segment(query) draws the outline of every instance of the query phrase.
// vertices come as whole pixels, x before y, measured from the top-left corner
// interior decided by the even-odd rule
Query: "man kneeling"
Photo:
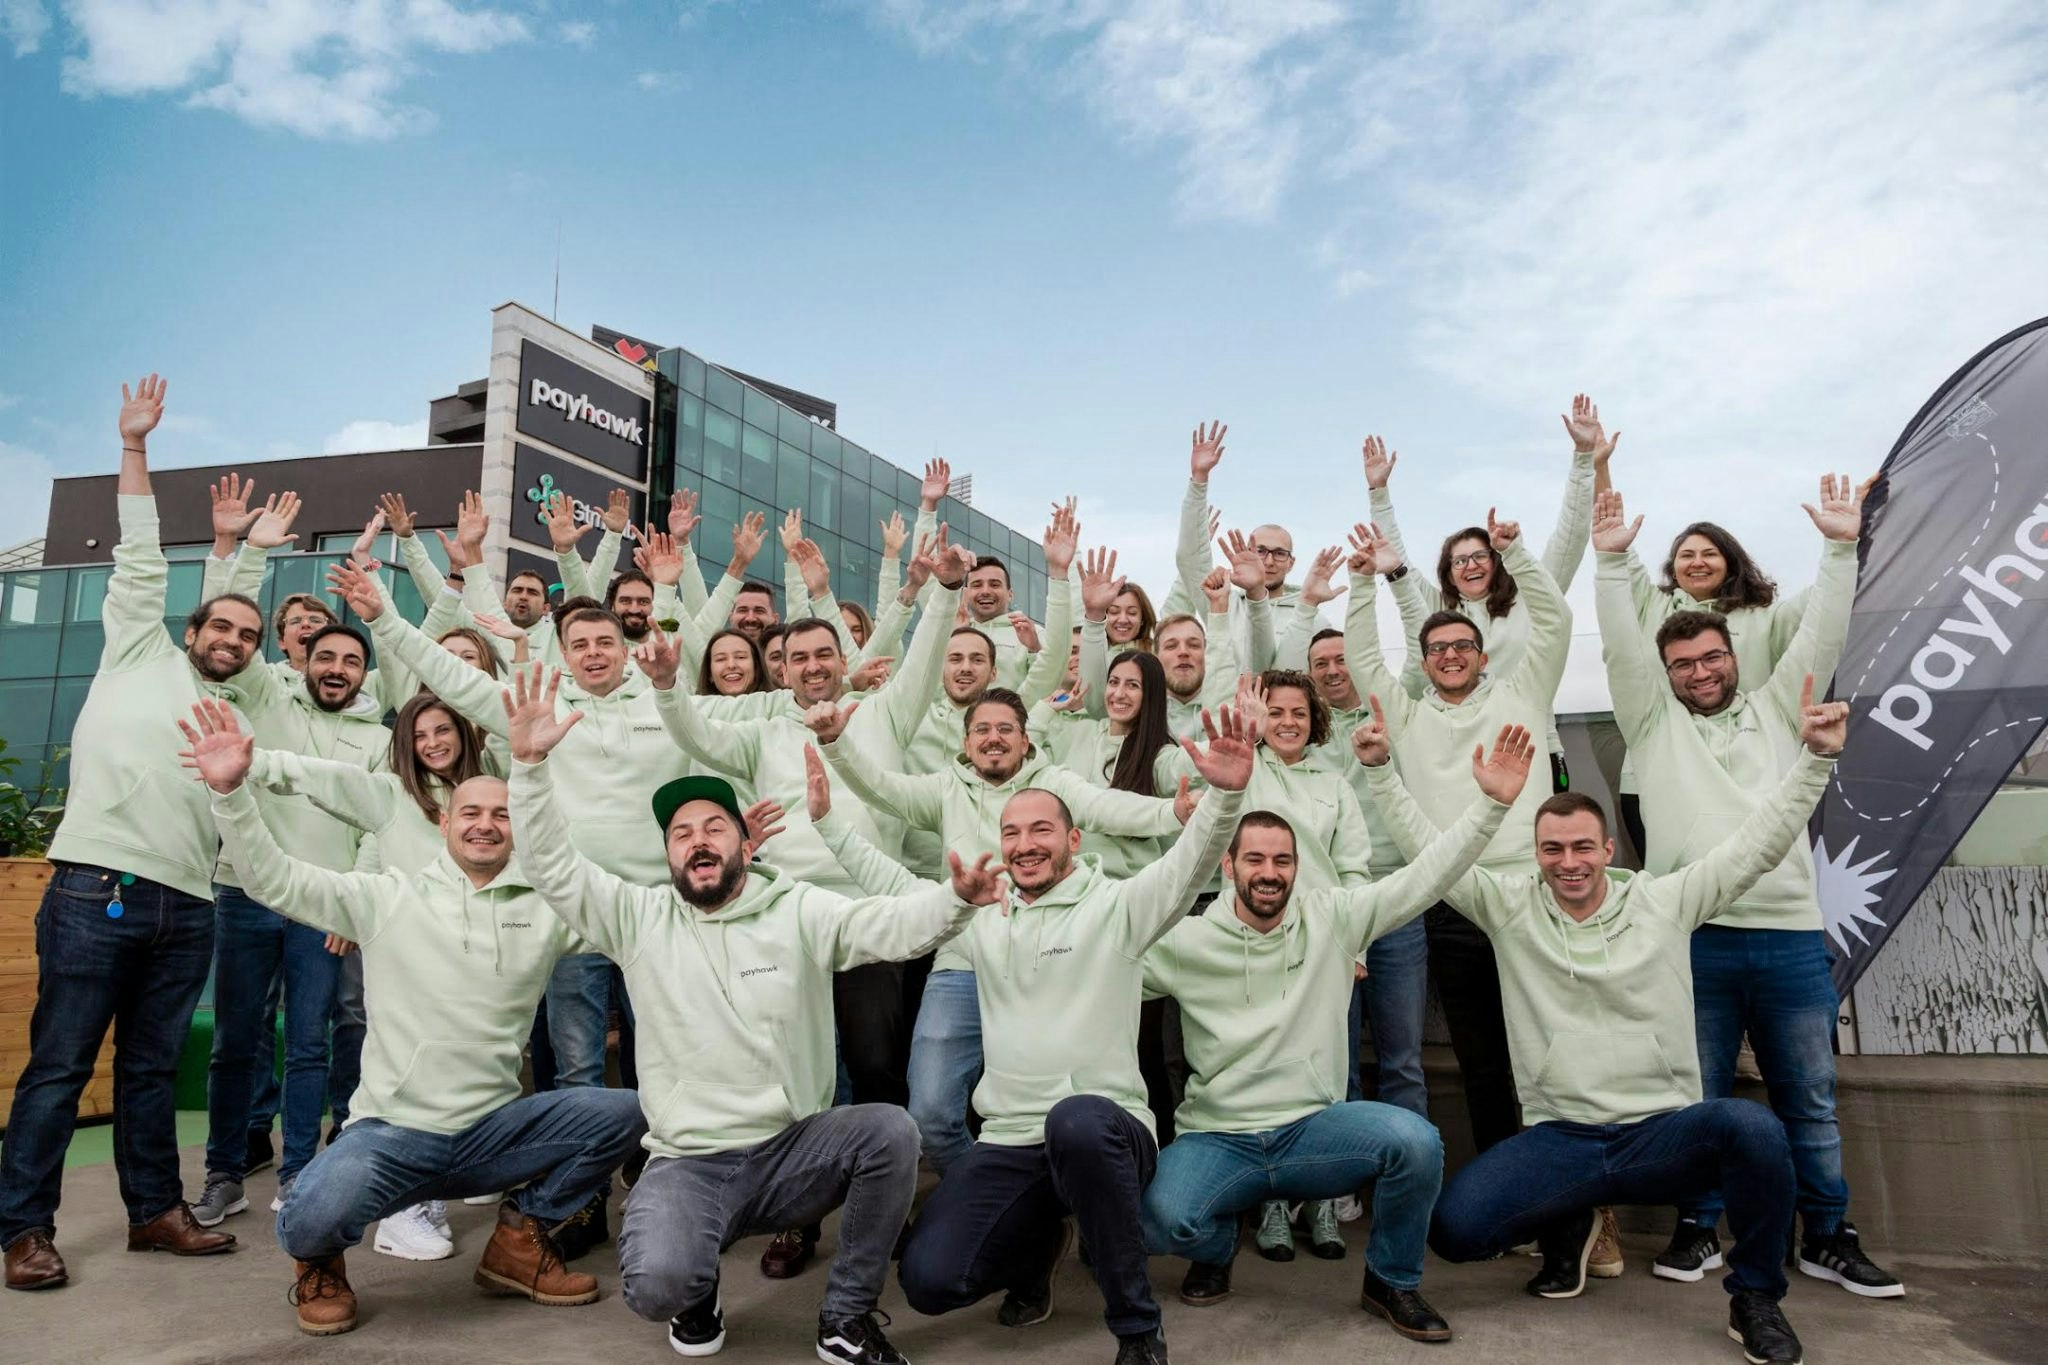
[[[1184,1303],[1204,1307],[1228,1296],[1240,1213],[1273,1199],[1296,1201],[1333,1198],[1374,1183],[1373,1214],[1360,1302],[1410,1339],[1448,1342],[1452,1331],[1418,1292],[1426,1235],[1442,1176],[1441,1136],[1426,1119],[1386,1103],[1333,1101],[1345,1091],[1348,1013],[1356,962],[1373,940],[1397,929],[1437,901],[1474,864],[1525,783],[1533,750],[1526,729],[1505,727],[1489,759],[1475,753],[1474,773],[1483,794],[1454,826],[1431,840],[1416,859],[1385,879],[1357,889],[1293,891],[1297,864],[1294,831],[1284,818],[1269,811],[1249,811],[1239,822],[1222,865],[1231,889],[1199,915],[1181,919],[1145,957],[1145,992],[1178,1000],[1190,1073],[1185,1100],[1174,1116],[1178,1136],[1163,1152],[1142,1205],[1148,1249],[1192,1261],[1180,1293]],[[1374,786],[1397,782],[1382,734],[1368,766]]]
[[[506,785],[498,777],[473,777],[450,794],[442,820],[447,851],[418,874],[338,872],[288,857],[266,828],[245,782],[254,744],[225,703],[208,699],[194,706],[197,727],[184,724],[188,760],[213,792],[212,808],[229,860],[243,873],[250,895],[284,916],[358,943],[363,959],[368,1026],[349,1124],[297,1176],[278,1219],[278,1241],[294,1257],[299,1327],[313,1336],[344,1333],[356,1326],[356,1302],[342,1260],[368,1223],[426,1200],[459,1198],[524,1186],[500,1208],[498,1223],[474,1274],[480,1287],[555,1307],[596,1301],[596,1279],[564,1268],[551,1231],[592,1199],[645,1131],[634,1092],[583,1088],[519,1097],[522,1049],[555,962],[565,954],[590,951],[543,903],[514,861]]]

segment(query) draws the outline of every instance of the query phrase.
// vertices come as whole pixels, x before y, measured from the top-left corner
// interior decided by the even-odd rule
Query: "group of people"
[[[620,1295],[687,1357],[722,1346],[721,1255],[743,1236],[773,1234],[761,1268],[783,1279],[806,1268],[828,1212],[841,1212],[815,1340],[825,1361],[899,1363],[877,1308],[892,1263],[913,1311],[945,1314],[1001,1293],[1000,1324],[1023,1328],[1051,1315],[1056,1272],[1078,1239],[1124,1365],[1168,1360],[1147,1257],[1185,1258],[1181,1300],[1199,1308],[1227,1299],[1242,1233],[1268,1258],[1345,1255],[1342,1224],[1371,1210],[1359,1303],[1414,1341],[1451,1339],[1421,1291],[1425,1247],[1454,1262],[1537,1249],[1531,1295],[1565,1299],[1622,1270],[1613,1205],[1675,1205],[1678,1225],[1653,1273],[1685,1282],[1727,1265],[1728,1330],[1751,1362],[1798,1362],[1785,1266],[1873,1298],[1904,1293],[1858,1246],[1833,1111],[1833,1005],[1804,825],[1846,740],[1847,707],[1822,698],[1847,629],[1865,487],[1830,474],[1807,510],[1822,540],[1817,581],[1788,599],[1718,525],[1686,526],[1655,581],[1637,555],[1596,407],[1575,399],[1563,513],[1540,553],[1496,511],[1443,539],[1431,584],[1408,562],[1389,490],[1397,458],[1375,437],[1362,450],[1371,515],[1301,575],[1285,528],[1222,532],[1209,502],[1226,430],[1194,431],[1176,571],[1158,607],[1059,503],[1045,532],[1046,620],[1013,613],[1009,567],[952,544],[937,515],[951,472],[932,462],[915,527],[891,518],[875,610],[834,599],[827,561],[788,512],[784,604],[750,572],[768,537],[763,517],[743,519],[715,588],[698,572],[696,500],[679,493],[618,574],[625,494],[590,528],[562,500],[544,508],[564,593],[524,570],[499,589],[483,565],[489,518],[470,494],[435,565],[402,498],[389,493],[330,582],[336,600],[294,595],[267,622],[256,601],[268,552],[290,544],[296,497],[220,482],[204,599],[174,637],[146,449],[166,392],[154,374],[123,394],[118,547],[102,610],[106,647],[74,733],[71,791],[37,928],[40,993],[0,1163],[0,1235],[9,1289],[63,1286],[54,1217],[78,1100],[109,1024],[116,1030],[116,1158],[132,1250],[227,1253],[249,1172],[274,1159],[265,1095],[281,986],[285,1022],[277,1222],[301,1330],[326,1336],[357,1325],[345,1257],[376,1224],[375,1250],[422,1260],[453,1254],[445,1200],[498,1204],[476,1283],[550,1306],[596,1301],[599,1281],[569,1264],[606,1236],[617,1181]],[[1592,544],[1602,653],[1639,794],[1627,803],[1645,870],[1618,868],[1609,811],[1572,788],[1551,712],[1571,633],[1565,592]],[[179,1176],[171,1082],[209,967],[216,1000],[204,1193],[189,1205]],[[1478,1156],[1446,1184],[1419,1056],[1430,979],[1446,1013]],[[429,610],[416,627],[394,609],[372,552],[388,528]],[[1771,1105],[1729,1097],[1746,1035]],[[1375,610],[1382,582],[1399,605],[1403,637],[1391,658]],[[607,1019],[621,1018],[623,1085],[607,1087]],[[917,1210],[920,1159],[940,1177]],[[1320,610],[1348,592],[1340,630]]]

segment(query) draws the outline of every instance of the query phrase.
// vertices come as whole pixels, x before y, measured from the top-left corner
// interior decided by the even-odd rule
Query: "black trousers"
[[[834,974],[833,993],[840,1054],[851,1082],[853,1104],[888,1104],[904,1107],[909,1103],[907,1072],[912,1016],[904,996],[903,963],[871,963]]]
[[[1446,904],[1438,903],[1424,913],[1431,972],[1442,1004],[1462,1078],[1468,1115],[1477,1149],[1482,1152],[1520,1131],[1520,1111],[1509,1052],[1496,962],[1491,944],[1482,931]]]

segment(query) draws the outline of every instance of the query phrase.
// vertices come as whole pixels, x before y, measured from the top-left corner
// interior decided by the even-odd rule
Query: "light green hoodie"
[[[1420,699],[1410,696],[1388,668],[1381,646],[1374,603],[1376,576],[1353,574],[1345,631],[1346,660],[1360,695],[1379,695],[1400,771],[1431,822],[1449,824],[1466,803],[1470,757],[1475,747],[1491,745],[1502,725],[1520,724],[1539,737],[1551,729],[1552,702],[1562,675],[1570,638],[1571,612],[1548,574],[1517,536],[1502,556],[1528,609],[1532,628],[1529,646],[1515,670],[1486,676],[1461,704],[1448,704],[1432,687]],[[1517,801],[1515,816],[1504,822],[1480,864],[1493,870],[1523,870],[1533,855],[1533,822],[1536,807],[1550,794],[1546,781],[1530,781]]]
[[[387,769],[372,771],[350,764],[258,747],[254,752],[247,782],[265,791],[303,797],[320,810],[361,832],[365,849],[371,849],[369,870],[386,870],[409,874],[421,871],[437,859],[446,846],[438,821],[430,820],[406,792],[397,774]],[[430,785],[438,806],[444,807],[450,788],[437,778]],[[355,867],[365,868],[361,849]]]
[[[1285,818],[1296,835],[1299,887],[1305,891],[1363,886],[1370,881],[1371,835],[1346,774],[1326,767],[1325,748],[1310,748],[1296,764],[1288,764],[1261,742],[1252,780],[1245,794],[1245,810],[1268,810]],[[1348,753],[1349,766],[1361,766]]]
[[[247,782],[232,792],[212,795],[212,813],[230,855],[247,871],[249,894],[286,917],[357,942],[363,958],[366,1028],[359,1085],[350,1102],[351,1123],[373,1117],[403,1128],[439,1134],[460,1133],[519,1096],[523,1048],[554,964],[561,956],[592,951],[548,907],[523,875],[516,855],[493,881],[479,890],[445,853],[416,873],[334,871],[286,856],[266,827]]]
[[[979,1140],[1008,1147],[1043,1143],[1045,1117],[1060,1100],[1079,1094],[1100,1095],[1126,1109],[1150,1131],[1154,1127],[1136,1054],[1144,953],[1177,922],[1226,849],[1240,811],[1241,793],[1211,789],[1200,803],[1183,836],[1165,856],[1129,880],[1111,880],[1085,855],[1076,859],[1071,874],[1030,904],[1011,893],[1005,905],[984,907],[955,942],[977,979],[985,1070],[971,1100],[984,1122]]]
[[[1806,674],[1814,674],[1816,696],[1824,696],[1846,635],[1857,580],[1856,541],[1826,540],[1817,577],[1797,631],[1762,687],[1738,691],[1730,705],[1712,716],[1694,714],[1675,694],[1652,639],[1641,634],[1632,606],[1627,554],[1597,555],[1596,602],[1616,722],[1639,768],[1656,776],[1639,797],[1648,840],[1646,871],[1662,874],[1704,856],[1731,833],[1767,794],[1803,749],[1799,737],[1801,691]],[[1802,839],[1752,888],[1712,922],[1732,927],[1820,931],[1822,926],[1810,847]]]
[[[1174,1123],[1181,1132],[1255,1132],[1276,1129],[1346,1099],[1349,1053],[1346,1035],[1354,978],[1353,964],[1372,941],[1402,926],[1435,902],[1471,865],[1509,809],[1481,795],[1451,828],[1431,840],[1416,861],[1381,881],[1340,890],[1307,888],[1298,877],[1279,926],[1261,934],[1237,916],[1234,889],[1227,889],[1200,914],[1181,919],[1144,957],[1144,990],[1147,997],[1170,996],[1179,1002],[1190,1077]]]
[[[1097,788],[1109,790],[1125,737],[1111,733],[1109,719],[1053,710],[1042,703],[1033,709],[1034,739],[1054,763]],[[1105,875],[1125,879],[1157,859],[1178,833],[1177,829],[1165,836],[1125,836],[1084,828],[1082,852],[1096,856]],[[1201,777],[1178,743],[1160,748],[1152,764],[1153,796],[1175,796],[1182,776],[1201,786]]]
[[[182,629],[175,639],[164,621],[170,568],[161,548],[155,499],[147,494],[116,496],[121,537],[113,552],[114,568],[99,604],[104,641],[99,663],[74,728],[69,798],[48,855],[52,860],[101,867],[156,882],[210,902],[218,843],[204,789],[181,764],[178,719],[190,720],[192,705],[202,698],[227,696],[227,687],[206,681],[192,666],[182,646]],[[238,678],[266,666],[259,652]]]
[[[831,1105],[837,1076],[831,975],[863,963],[913,959],[957,931],[975,913],[945,885],[928,884],[906,897],[851,899],[755,865],[737,899],[709,914],[683,901],[673,887],[628,885],[575,852],[550,779],[552,760],[534,765],[515,762],[510,787],[513,818],[534,883],[558,913],[622,967],[636,1011],[642,1108],[650,1128],[644,1145],[657,1157],[697,1156],[753,1146]],[[650,812],[644,815],[640,837],[659,852],[665,843]]]
[[[1199,586],[1215,565],[1210,534],[1207,485],[1189,479],[1180,508],[1176,550],[1176,578],[1159,608],[1161,619],[1179,613],[1202,615],[1207,612],[1207,598]],[[1284,584],[1265,598],[1253,602],[1237,587],[1231,586],[1226,631],[1209,631],[1209,647],[1213,653],[1219,640],[1229,639],[1235,660],[1249,661],[1249,671],[1260,672],[1273,666],[1276,657],[1275,612],[1290,613],[1300,590],[1296,585]]]
[[[1724,911],[1801,840],[1809,814],[1829,780],[1834,763],[1806,752],[1790,768],[1770,799],[1753,809],[1737,831],[1702,858],[1663,876],[1609,868],[1605,900],[1596,915],[1581,924],[1562,912],[1541,877],[1472,869],[1442,897],[1487,934],[1496,957],[1513,1068],[1526,1124],[1557,1120],[1599,1124],[1634,1122],[1698,1102],[1702,1097],[1693,1001],[1690,944],[1692,931]],[[1412,855],[1436,830],[1399,782],[1374,771],[1374,791],[1397,837]]]

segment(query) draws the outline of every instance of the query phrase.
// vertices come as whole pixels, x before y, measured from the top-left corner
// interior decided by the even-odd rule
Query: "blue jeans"
[[[1238,1214],[1267,1200],[1307,1201],[1353,1193],[1374,1181],[1373,1214],[1365,1262],[1387,1285],[1411,1290],[1419,1285],[1430,1218],[1442,1180],[1443,1152],[1440,1134],[1427,1120],[1382,1102],[1342,1102],[1274,1130],[1239,1133],[1183,1132],[1160,1154],[1158,1170],[1143,1199],[1143,1225],[1148,1250],[1211,1265],[1229,1265],[1238,1250]]]
[[[647,1130],[635,1091],[583,1088],[554,1091],[513,1100],[459,1133],[445,1135],[400,1127],[377,1118],[359,1118],[303,1169],[286,1198],[276,1226],[279,1245],[297,1260],[310,1260],[338,1254],[360,1242],[366,1224],[424,1200],[454,1199],[509,1190],[519,1211],[551,1227],[587,1205]]]
[[[268,1136],[274,1128],[281,1104],[281,1092],[276,1063],[276,1027],[282,992],[282,973],[273,973],[263,1007],[263,1018],[270,1026],[259,1030],[253,1064],[254,1084],[251,1094],[249,1128],[252,1135]]]
[[[560,1088],[605,1086],[606,1038],[611,992],[612,962],[600,954],[579,954],[559,958],[548,982],[546,998],[549,1037],[555,1058],[555,1085]]]
[[[1732,1271],[1723,1279],[1727,1291],[1754,1290],[1782,1299],[1787,1287],[1782,1265],[1793,1213],[1793,1174],[1783,1126],[1762,1106],[1734,1099],[1713,1099],[1628,1124],[1540,1123],[1485,1150],[1450,1181],[1438,1203],[1428,1240],[1438,1255],[1452,1262],[1489,1259],[1602,1205],[1667,1203],[1698,1198],[1717,1187],[1724,1190],[1735,1244],[1727,1258]]]
[[[183,1201],[175,1121],[174,1083],[178,1059],[206,978],[214,934],[214,916],[207,902],[163,885],[90,865],[59,863],[48,884],[36,918],[37,1000],[30,1024],[30,1056],[18,1079],[0,1157],[0,1246],[35,1228],[54,1229],[64,1159],[75,1128],[79,1102],[110,1024],[115,1030],[113,1148],[121,1193],[131,1225],[146,1223]],[[123,910],[117,918],[108,914],[117,892]]]
[[[255,1088],[257,1040],[275,1021],[262,1011],[272,975],[281,974],[284,983],[285,1073],[282,1091],[284,1145],[279,1182],[291,1181],[318,1150],[327,1099],[330,1027],[341,960],[325,949],[325,932],[288,920],[252,899],[240,888],[216,885],[215,1030],[209,1073],[207,1170],[240,1179],[245,1173],[252,1092]]]
[[[1367,978],[1354,986],[1348,1025],[1350,1060],[1347,1100],[1364,1099],[1360,1077],[1359,1044],[1362,1024],[1370,1017],[1377,1071],[1377,1100],[1427,1118],[1427,1090],[1421,1060],[1422,1038],[1427,1009],[1428,947],[1425,925],[1418,919],[1373,942],[1367,950]]]
[[[982,1069],[981,1028],[975,974],[969,971],[934,971],[927,977],[912,1037],[908,1074],[909,1110],[918,1127],[923,1155],[941,1175],[974,1145],[966,1118],[972,1091]]]
[[[1796,1180],[1796,1207],[1808,1237],[1833,1235],[1844,1220],[1848,1199],[1835,1106],[1836,1066],[1833,1050],[1838,1002],[1822,932],[1736,928],[1709,924],[1695,931],[1691,941],[1697,1034],[1704,1096],[1711,1099],[1731,1095],[1740,1040],[1747,1032],[1766,1086],[1770,1107],[1785,1127]],[[1682,1216],[1712,1227],[1723,1209],[1718,1191],[1681,1210]]]
[[[337,1131],[347,1123],[351,1099],[360,1081],[361,1051],[366,1031],[362,955],[359,949],[345,955],[340,961],[332,1025],[332,1054],[329,1073],[328,1097],[333,1126]]]
[[[1104,1302],[1108,1330],[1120,1336],[1158,1330],[1161,1315],[1151,1292],[1140,1222],[1142,1193],[1157,1167],[1157,1147],[1150,1132],[1138,1118],[1105,1097],[1083,1094],[1061,1100],[1048,1112],[1042,1145],[1004,1146],[977,1141],[947,1172],[924,1205],[903,1248],[898,1276],[908,1304],[920,1314],[936,1315],[967,1306],[999,1290],[1032,1289],[1064,1234],[1063,1217],[1074,1215]]]

